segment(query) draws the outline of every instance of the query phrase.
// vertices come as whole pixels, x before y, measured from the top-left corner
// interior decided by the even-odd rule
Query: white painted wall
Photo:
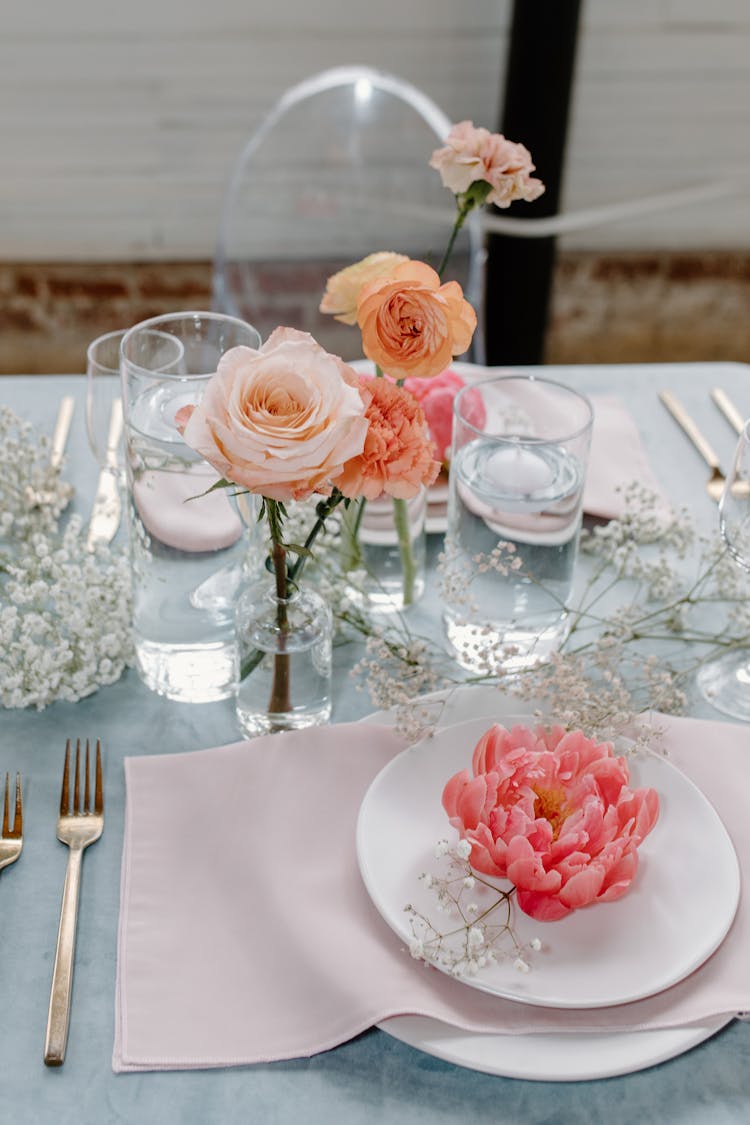
[[[509,0],[348,0],[135,0],[0,0],[0,260],[127,260],[208,258],[212,252],[226,179],[241,143],[284,89],[322,68],[349,63],[366,63],[408,79],[429,94],[451,118],[496,126],[511,6]],[[565,197],[565,208],[579,209],[727,178],[742,183],[745,194],[718,203],[684,208],[566,236],[566,245],[579,247],[668,248],[750,248],[750,1],[742,0],[586,0],[577,76]]]

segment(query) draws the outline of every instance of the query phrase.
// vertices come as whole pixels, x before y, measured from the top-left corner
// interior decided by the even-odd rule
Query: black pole
[[[537,174],[546,184],[545,194],[531,204],[519,202],[507,210],[492,209],[497,214],[521,218],[544,217],[556,214],[559,210],[581,0],[547,0],[543,3],[515,0],[500,129],[511,141],[522,142],[531,151]],[[487,364],[495,365],[542,364],[556,252],[555,238],[517,238],[491,233],[487,241],[484,320]]]

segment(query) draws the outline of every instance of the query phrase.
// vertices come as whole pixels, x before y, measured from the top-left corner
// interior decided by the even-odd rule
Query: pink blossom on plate
[[[453,424],[453,405],[456,394],[465,386],[465,381],[451,368],[429,380],[413,377],[405,380],[404,385],[420,403],[433,441],[436,447],[436,456],[447,466],[450,458]],[[486,413],[482,398],[478,391],[473,390],[468,392],[464,399],[464,413],[467,421],[481,430],[486,420]]]
[[[509,879],[516,887],[519,909],[540,921],[560,920],[573,910],[598,902],[616,901],[628,890],[639,864],[637,848],[656,823],[660,804],[654,789],[630,790],[627,760],[616,756],[611,745],[587,738],[582,732],[517,726],[509,731],[497,723],[482,736],[474,751],[471,770],[460,771],[449,780],[443,791],[443,805],[453,826],[472,847],[470,863],[479,873]]]

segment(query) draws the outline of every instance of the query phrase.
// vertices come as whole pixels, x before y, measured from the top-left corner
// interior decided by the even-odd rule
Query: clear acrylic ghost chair
[[[361,355],[359,333],[317,312],[327,276],[374,251],[391,250],[438,265],[446,247],[456,213],[455,201],[428,162],[433,150],[444,142],[452,122],[427,96],[404,80],[358,65],[327,70],[287,90],[247,142],[237,160],[226,192],[214,261],[213,307],[251,322],[265,338],[279,323],[310,331],[323,346],[349,360]],[[475,212],[460,235],[444,280],[457,279],[475,308],[481,309],[482,255],[480,226]]]

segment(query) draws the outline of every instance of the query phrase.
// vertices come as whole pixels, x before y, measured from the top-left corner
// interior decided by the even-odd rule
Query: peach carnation
[[[532,201],[544,193],[545,187],[541,180],[532,177],[531,172],[535,170],[530,153],[524,145],[509,141],[501,134],[493,134],[483,127],[475,127],[471,121],[463,121],[453,126],[442,148],[435,150],[430,160],[430,166],[439,171],[444,185],[456,195],[464,194],[476,181],[484,181],[491,187],[485,201],[505,209],[515,200]]]
[[[320,312],[333,315],[338,321],[350,325],[357,324],[357,309],[360,293],[365,285],[378,278],[389,276],[395,266],[408,260],[406,255],[383,251],[374,253],[334,274],[328,279],[325,292],[319,307]]]
[[[441,283],[437,272],[423,262],[407,259],[395,267],[387,278],[376,279],[364,287],[360,295],[357,315],[365,355],[395,379],[434,376],[446,369],[454,357],[466,351],[471,342],[477,321],[474,310],[464,297],[458,282]]]
[[[443,791],[443,806],[460,836],[471,844],[470,865],[480,873],[509,879],[516,887],[519,909],[541,921],[559,920],[573,910],[598,902],[615,901],[626,892],[638,870],[637,848],[656,823],[660,803],[654,789],[630,790],[626,759],[615,756],[610,743],[597,743],[580,732],[518,726],[509,731],[496,723],[480,740],[473,753],[473,776],[465,769],[449,780]]]
[[[369,425],[362,453],[348,460],[334,483],[344,496],[351,499],[362,497],[372,501],[385,493],[397,499],[409,499],[417,494],[420,487],[432,485],[441,467],[432,454],[432,444],[422,409],[411,394],[388,379],[361,376],[363,398],[366,404],[365,417]]]

